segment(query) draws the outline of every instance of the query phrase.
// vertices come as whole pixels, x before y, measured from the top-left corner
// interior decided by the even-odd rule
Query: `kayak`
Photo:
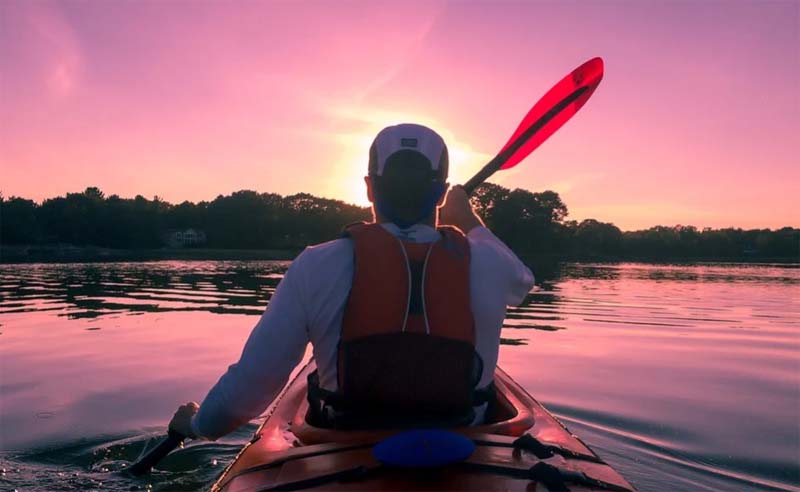
[[[483,425],[447,430],[472,445],[469,456],[452,463],[414,468],[387,464],[377,457],[377,449],[404,433],[415,432],[406,430],[341,430],[316,427],[308,423],[307,378],[317,367],[312,359],[292,380],[273,404],[266,420],[212,487],[213,492],[262,492],[274,490],[495,490],[539,492],[548,491],[634,491],[634,487],[573,434],[499,367],[495,373],[496,399]]]

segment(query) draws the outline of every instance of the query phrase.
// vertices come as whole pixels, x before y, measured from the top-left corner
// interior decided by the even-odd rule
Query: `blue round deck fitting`
[[[463,461],[469,457],[475,450],[475,442],[460,434],[443,430],[413,430],[400,433],[385,439],[377,444],[373,449],[373,455],[380,462],[385,465],[410,468],[420,468],[437,467]]]

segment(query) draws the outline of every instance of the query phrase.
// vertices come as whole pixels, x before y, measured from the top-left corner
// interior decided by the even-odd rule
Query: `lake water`
[[[567,264],[551,279],[542,280],[521,307],[508,311],[499,364],[641,491],[800,491],[800,267],[776,265],[705,264],[688,266],[629,264]],[[205,490],[257,428],[258,420],[216,443],[194,443],[173,454],[149,478],[133,479],[118,473],[154,444],[179,402],[200,400],[237,355],[289,263],[283,262],[168,262],[61,265],[0,265],[0,490],[39,491],[64,490]]]

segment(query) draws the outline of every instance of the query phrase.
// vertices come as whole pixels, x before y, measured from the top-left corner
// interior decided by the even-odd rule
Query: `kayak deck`
[[[399,431],[347,431],[318,428],[307,423],[306,378],[316,367],[313,361],[304,367],[286,388],[253,438],[226,469],[212,488],[213,492],[249,492],[275,490],[506,490],[545,491],[561,478],[570,491],[608,490],[633,491],[633,487],[611,467],[606,464],[586,445],[570,432],[504,372],[498,368],[495,375],[497,401],[486,425],[453,429],[476,442],[476,450],[465,462],[432,469],[401,469],[381,465],[372,454],[373,445]]]

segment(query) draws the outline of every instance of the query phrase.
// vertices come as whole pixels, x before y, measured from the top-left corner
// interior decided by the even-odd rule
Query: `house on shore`
[[[204,245],[206,242],[206,235],[204,231],[191,228],[186,229],[169,230],[163,237],[165,245],[172,248],[177,248],[190,247]]]

